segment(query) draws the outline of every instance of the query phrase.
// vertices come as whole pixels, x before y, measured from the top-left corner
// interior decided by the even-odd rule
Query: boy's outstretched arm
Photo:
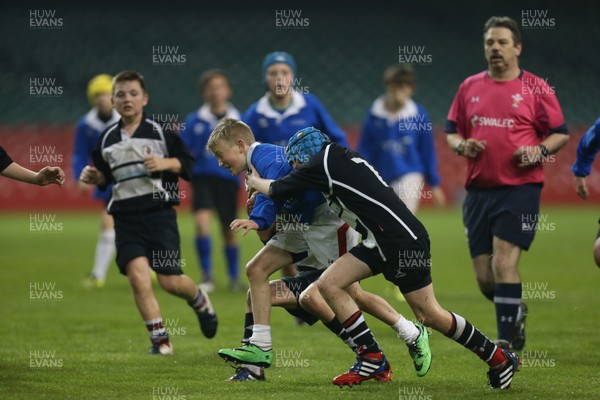
[[[13,161],[9,166],[4,169],[0,174],[9,178],[27,183],[43,186],[50,184],[56,184],[62,187],[65,180],[65,175],[62,169],[58,167],[47,166],[37,172],[35,172],[23,167]]]

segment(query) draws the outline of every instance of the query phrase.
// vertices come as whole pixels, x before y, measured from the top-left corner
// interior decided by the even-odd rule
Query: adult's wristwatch
[[[458,155],[462,155],[462,148],[465,142],[465,140],[461,140],[454,146],[453,151]]]

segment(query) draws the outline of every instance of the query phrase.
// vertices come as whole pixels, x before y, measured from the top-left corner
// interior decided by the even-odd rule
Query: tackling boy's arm
[[[324,192],[329,192],[328,180],[323,166],[324,160],[324,150],[310,158],[310,160],[284,177],[276,180],[261,178],[257,171],[253,168],[251,168],[253,172],[248,175],[248,186],[261,193],[268,195],[274,199],[286,199],[292,197],[309,190],[316,190]]]

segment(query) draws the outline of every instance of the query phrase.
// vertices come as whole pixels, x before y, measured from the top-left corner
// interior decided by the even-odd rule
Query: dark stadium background
[[[35,146],[53,146],[54,156],[61,156],[58,165],[67,171],[68,183],[65,188],[37,188],[4,179],[0,181],[0,210],[75,209],[97,207],[87,196],[76,190],[71,172],[70,157],[75,122],[89,109],[85,92],[87,81],[98,73],[114,74],[123,69],[136,69],[145,76],[150,94],[149,114],[170,115],[180,122],[200,105],[196,81],[203,70],[216,67],[225,69],[231,76],[234,89],[233,103],[243,112],[265,92],[259,75],[263,55],[274,50],[284,50],[293,54],[297,60],[299,84],[305,90],[318,96],[334,118],[347,131],[351,143],[356,143],[362,121],[372,101],[381,91],[381,73],[386,66],[398,62],[399,46],[424,46],[424,53],[431,56],[431,63],[415,66],[417,73],[417,100],[426,107],[435,126],[437,148],[444,189],[451,200],[460,201],[464,176],[464,160],[453,155],[445,144],[443,126],[448,109],[458,86],[463,79],[486,68],[482,46],[482,25],[491,15],[508,15],[521,22],[523,10],[546,10],[556,25],[548,29],[523,28],[523,50],[521,66],[548,81],[555,88],[572,135],[570,143],[546,169],[546,184],[543,202],[577,203],[570,171],[578,139],[600,114],[600,102],[597,95],[600,84],[600,27],[597,23],[600,3],[593,1],[561,2],[495,2],[489,1],[447,2],[431,1],[386,3],[349,1],[313,2],[226,2],[205,4],[198,2],[145,2],[135,5],[112,2],[75,3],[46,1],[2,4],[0,22],[0,143],[17,162],[36,171],[43,165],[32,163],[31,152]],[[36,10],[55,10],[55,17],[62,18],[62,25],[56,29],[31,29],[29,12]],[[178,55],[186,55],[183,65],[156,65],[152,59],[154,46],[178,46]],[[301,18],[308,18],[308,25],[297,29],[277,28],[275,10],[301,10]],[[52,79],[63,91],[60,97],[37,97],[30,94],[30,81],[37,78]],[[600,173],[597,166],[589,181],[592,197],[600,195]]]

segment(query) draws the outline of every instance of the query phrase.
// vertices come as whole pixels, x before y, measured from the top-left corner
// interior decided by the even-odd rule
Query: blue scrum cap
[[[295,78],[296,74],[296,64],[294,59],[292,55],[286,52],[280,51],[276,51],[268,54],[265,57],[262,64],[262,79],[264,83],[266,76],[266,72],[269,66],[276,63],[284,63],[290,66]]]
[[[289,140],[285,150],[286,156],[288,163],[292,164],[296,161],[303,163],[309,160],[314,155],[318,153],[322,149],[323,145],[331,142],[328,136],[323,133],[319,130],[313,127],[307,127],[295,133]]]

